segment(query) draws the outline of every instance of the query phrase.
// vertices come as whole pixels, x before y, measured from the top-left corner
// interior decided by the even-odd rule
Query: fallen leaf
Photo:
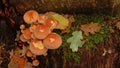
[[[76,31],[72,33],[73,36],[67,39],[67,42],[72,44],[70,44],[70,48],[71,48],[73,52],[77,52],[78,51],[78,47],[82,47],[83,43],[81,40],[83,39],[82,32],[80,31]]]
[[[69,22],[67,28],[63,29],[62,32],[63,33],[69,33],[70,31],[71,26],[73,22],[75,22],[74,16],[72,15],[67,15],[69,14],[63,16],[68,19]]]
[[[63,16],[59,14],[55,13],[53,15],[52,13],[52,18],[58,21],[60,24],[59,28],[61,29],[65,29],[68,25],[69,23],[68,19],[67,19]]]
[[[87,24],[81,25],[80,29],[81,29],[87,37],[89,34],[90,32],[90,34],[94,34],[100,30],[101,28],[101,26],[97,23],[95,23],[91,22],[93,23],[89,23]]]

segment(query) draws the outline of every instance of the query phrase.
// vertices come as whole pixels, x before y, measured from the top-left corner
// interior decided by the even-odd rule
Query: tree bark
[[[17,11],[22,14],[26,11],[32,9],[34,9],[38,11],[39,12],[43,12],[54,11],[60,13],[89,13],[87,14],[92,13],[107,13],[112,14],[110,13],[114,14],[118,14],[120,10],[120,0],[10,0],[10,2],[9,0],[10,4],[16,6]]]

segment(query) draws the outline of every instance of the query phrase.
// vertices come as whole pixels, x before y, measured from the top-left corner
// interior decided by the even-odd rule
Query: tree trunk
[[[87,14],[92,13],[107,13],[112,14],[110,13],[115,14],[116,14],[120,12],[120,0],[10,0],[10,4],[16,6],[18,12],[22,14],[26,11],[30,9],[34,9],[38,11],[39,12],[43,12],[54,11],[60,13],[89,13]]]

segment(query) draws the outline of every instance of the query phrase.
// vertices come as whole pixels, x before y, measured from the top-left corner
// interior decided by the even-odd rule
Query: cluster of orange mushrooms
[[[62,39],[60,35],[52,31],[55,29],[59,29],[60,23],[56,20],[51,17],[51,14],[45,13],[47,14],[40,14],[36,11],[34,10],[30,10],[28,11],[24,14],[23,18],[25,22],[26,23],[31,26],[27,27],[25,25],[21,24],[20,27],[21,31],[20,40],[23,42],[27,42],[29,44],[27,52],[27,56],[31,57],[33,55],[31,54],[38,55],[47,55],[47,50],[50,49],[55,49],[59,48],[62,43]]]

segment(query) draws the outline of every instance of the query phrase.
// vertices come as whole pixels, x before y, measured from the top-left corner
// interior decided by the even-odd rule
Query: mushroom
[[[21,30],[25,29],[25,25],[23,24],[21,24],[20,27]]]
[[[33,56],[32,52],[28,49],[26,52],[26,56],[28,57],[32,57]]]
[[[51,29],[57,28],[59,24],[59,22],[51,18],[48,18],[45,23],[45,25],[49,27]]]
[[[30,43],[32,39],[32,38],[28,40],[27,43],[30,44]]]
[[[20,57],[18,61],[19,68],[24,68],[25,65],[27,61],[26,57],[22,56],[24,57]]]
[[[33,55],[31,58],[32,60],[36,59],[37,56],[34,54]]]
[[[24,21],[28,24],[32,24],[32,23],[36,22],[39,16],[38,12],[34,10],[30,10],[26,12],[23,17]]]
[[[38,66],[40,62],[38,62],[40,61],[36,59],[32,61],[33,66]]]
[[[24,30],[22,28],[21,33],[24,33]]]
[[[30,32],[33,32],[36,28],[37,25],[36,24],[32,24],[29,28]]]
[[[34,31],[33,34],[36,38],[40,39],[44,39],[51,31],[50,30],[47,26],[43,25],[38,25]]]
[[[43,56],[47,56],[47,53],[46,53],[44,54],[43,55]]]
[[[55,49],[59,48],[62,43],[62,39],[61,36],[56,33],[51,33],[43,40],[43,44],[44,44],[46,48],[51,49]]]
[[[22,42],[26,42],[28,40],[24,38],[23,34],[20,35],[20,39]]]
[[[47,18],[45,15],[41,14],[39,14],[38,21],[38,23],[43,24],[45,24],[45,22]]]
[[[32,39],[37,39],[32,33],[31,36]]]
[[[16,64],[20,67],[18,68],[24,68],[25,65],[27,61],[26,57],[22,56],[21,58],[19,55],[13,55],[11,58],[10,63],[12,64]]]
[[[30,51],[35,55],[42,55],[46,53],[48,49],[46,48],[41,40],[35,39],[36,40],[32,40],[29,46]]]
[[[22,31],[24,38],[28,40],[29,39],[31,39],[31,34],[32,34],[28,28],[27,28]]]

